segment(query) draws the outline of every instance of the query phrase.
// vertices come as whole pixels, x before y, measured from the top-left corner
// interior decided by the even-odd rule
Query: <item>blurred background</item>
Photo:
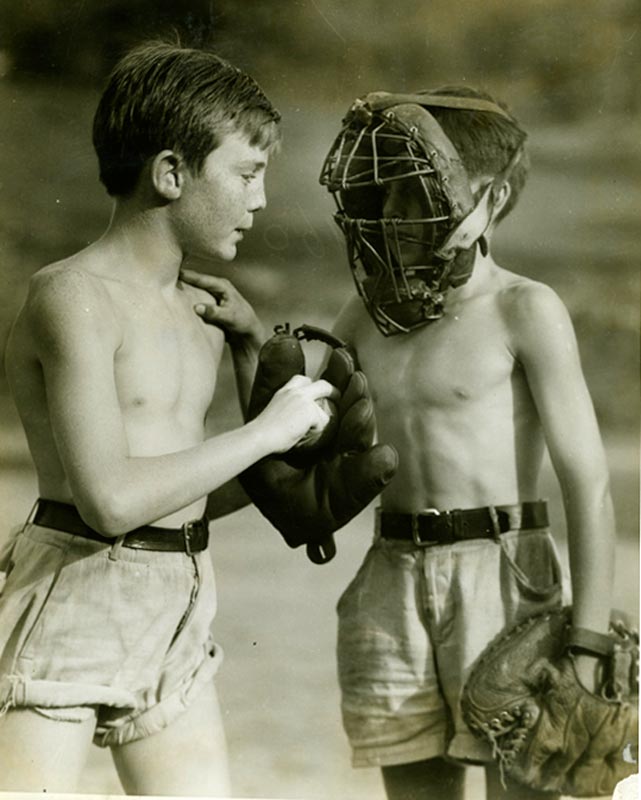
[[[0,297],[0,342],[3,346],[32,272],[101,236],[110,215],[110,202],[100,185],[90,139],[92,115],[107,71],[130,44],[156,36],[178,37],[186,44],[207,45],[254,76],[283,115],[284,144],[267,171],[268,204],[233,264],[193,264],[196,268],[230,277],[254,304],[269,330],[276,323],[329,325],[352,289],[342,241],[332,220],[333,202],[318,182],[322,161],[353,98],[372,90],[409,91],[455,82],[480,87],[505,100],[530,134],[531,176],[517,208],[499,228],[493,244],[499,264],[551,285],[567,304],[574,320],[587,379],[602,428],[610,465],[619,532],[615,604],[636,615],[639,596],[639,274],[641,190],[641,18],[637,0],[400,0],[251,0],[2,0],[0,14],[0,266],[4,287]],[[378,772],[352,769],[340,721],[334,661],[335,603],[357,568],[371,540],[372,508],[338,534],[338,556],[325,567],[312,566],[301,551],[290,551],[254,508],[247,508],[214,526],[213,555],[219,585],[220,609],[216,633],[227,654],[218,682],[226,718],[235,795],[242,797],[383,800]],[[0,373],[0,541],[25,518],[36,495],[35,477],[2,369]],[[211,430],[222,430],[240,422],[230,366],[226,359]],[[88,793],[122,793],[107,754],[95,751],[81,788]],[[557,538],[565,559],[565,527],[558,489],[547,465],[542,494],[550,499]],[[483,798],[478,774],[471,770],[468,797]]]

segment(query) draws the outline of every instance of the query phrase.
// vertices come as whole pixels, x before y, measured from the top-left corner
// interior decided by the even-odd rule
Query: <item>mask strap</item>
[[[484,235],[488,228],[491,220],[491,214],[494,202],[493,193],[494,183],[487,185],[480,199],[474,208],[451,232],[435,254],[439,257],[447,260],[452,258],[458,249],[467,250]]]
[[[485,235],[492,221],[494,207],[501,187],[508,181],[511,174],[521,159],[523,152],[523,146],[518,146],[505,168],[487,185],[480,199],[474,208],[449,235],[435,254],[442,258],[451,258],[454,251],[460,249],[467,250],[478,240],[483,256],[487,255],[488,247]]]
[[[372,111],[379,111],[392,106],[407,103],[413,103],[427,108],[438,107],[495,113],[508,119],[513,120],[512,116],[504,109],[494,102],[481,98],[452,96],[448,95],[433,95],[428,92],[408,93],[390,93],[381,91],[370,93],[356,101],[353,107],[358,108],[366,106]]]

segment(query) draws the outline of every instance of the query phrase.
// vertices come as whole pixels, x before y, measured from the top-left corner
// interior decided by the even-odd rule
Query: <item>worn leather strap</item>
[[[208,544],[208,524],[206,518],[185,523],[181,528],[166,528],[154,526],[144,526],[127,533],[122,540],[122,547],[135,549],[172,552],[196,553],[206,549]],[[84,522],[76,508],[72,505],[48,499],[38,499],[31,521],[36,524],[113,546],[119,537],[107,537],[94,530]]]
[[[549,523],[546,502],[542,500],[517,504],[471,509],[443,511],[428,509],[415,513],[398,513],[379,510],[379,531],[382,538],[414,541],[419,546],[427,546],[449,544],[458,541],[479,538],[497,538],[501,534],[513,530],[548,527]]]
[[[614,648],[614,642],[613,638],[606,634],[579,627],[569,626],[566,632],[566,636],[565,647],[566,651],[573,653],[582,653],[597,656],[602,656],[606,657],[612,655]]]
[[[427,107],[441,107],[462,110],[489,112],[497,114],[508,119],[513,120],[512,115],[496,103],[481,98],[444,95],[435,95],[428,92],[408,93],[390,93],[381,91],[371,93],[359,99],[357,103],[366,104],[373,110],[378,110],[401,104],[412,103]]]

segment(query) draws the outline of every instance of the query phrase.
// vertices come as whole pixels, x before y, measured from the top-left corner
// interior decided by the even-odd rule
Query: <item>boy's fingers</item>
[[[311,385],[311,379],[304,375],[300,374],[296,374],[291,377],[284,385],[286,387],[295,387],[300,386]]]
[[[300,374],[296,374],[285,383],[283,388],[288,387],[293,388],[304,387],[306,394],[315,400],[326,398],[336,401],[340,398],[340,392],[332,384],[327,381],[323,380],[312,381],[310,377]]]
[[[318,415],[318,419],[317,424],[311,427],[318,427],[322,428],[327,425],[330,419],[329,413],[318,403],[316,403],[316,407]]]
[[[321,379],[312,383],[309,388],[310,393],[314,399],[327,398],[336,401],[340,398],[340,393],[338,389],[326,380]]]
[[[211,276],[191,270],[185,269],[181,269],[179,275],[180,280],[193,285],[204,288],[210,285]]]
[[[202,288],[215,294],[226,294],[230,285],[227,279],[206,274],[187,269],[180,270],[180,279],[190,284]]]
[[[210,304],[200,303],[194,306],[194,310],[204,321],[216,324],[223,327],[233,325],[235,318],[234,312],[227,309],[221,305],[214,303]]]
[[[203,319],[209,322],[214,321],[219,321],[220,317],[218,310],[218,306],[214,304],[208,304],[200,303],[194,306],[194,311]]]

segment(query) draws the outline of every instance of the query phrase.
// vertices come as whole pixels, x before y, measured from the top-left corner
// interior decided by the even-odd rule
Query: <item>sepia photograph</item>
[[[641,20],[635,0],[349,0],[4,0],[0,6],[0,620],[0,798],[218,797],[251,800],[552,800],[638,797],[638,711],[641,271]]]

